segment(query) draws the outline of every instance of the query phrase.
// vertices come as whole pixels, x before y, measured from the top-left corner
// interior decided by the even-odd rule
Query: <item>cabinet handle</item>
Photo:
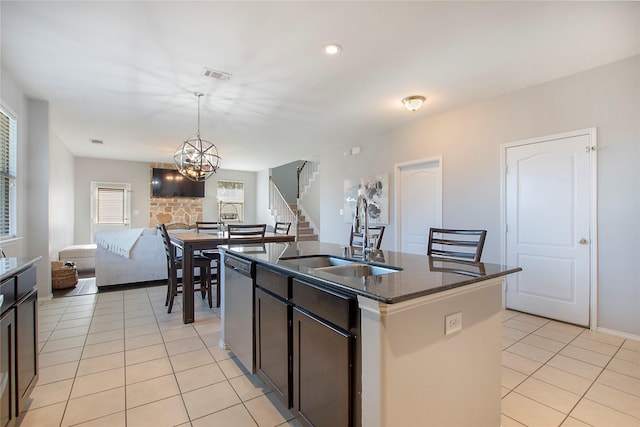
[[[1,308],[4,302],[4,295],[0,294],[0,308]]]

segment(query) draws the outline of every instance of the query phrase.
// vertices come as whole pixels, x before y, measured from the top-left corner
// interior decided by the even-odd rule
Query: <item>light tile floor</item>
[[[503,311],[502,401],[502,426],[604,426],[609,427],[640,426],[640,342],[592,331],[572,325],[517,312]]]
[[[160,286],[54,299],[41,302],[39,314],[40,379],[32,394],[29,409],[21,421],[21,427],[70,426],[235,426],[261,426],[299,425],[256,376],[240,369],[232,354],[218,347],[220,328],[219,309],[209,309],[206,303],[196,298],[196,322],[187,326],[182,323],[179,297],[172,314],[167,314],[164,302],[166,287]],[[529,315],[505,311],[503,327],[502,426],[640,426],[640,343]]]

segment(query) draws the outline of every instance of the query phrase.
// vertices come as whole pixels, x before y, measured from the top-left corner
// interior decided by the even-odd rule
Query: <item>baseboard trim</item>
[[[606,328],[598,327],[597,326],[596,331],[599,332],[620,337],[637,341],[640,341],[640,336],[619,331]]]

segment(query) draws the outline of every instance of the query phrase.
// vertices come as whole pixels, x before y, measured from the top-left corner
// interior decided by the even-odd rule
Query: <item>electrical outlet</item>
[[[445,316],[445,335],[452,334],[461,330],[462,328],[462,315],[461,311],[456,313],[450,314]]]

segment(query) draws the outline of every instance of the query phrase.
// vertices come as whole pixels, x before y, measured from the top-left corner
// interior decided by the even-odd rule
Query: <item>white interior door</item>
[[[591,203],[592,191],[591,162],[595,160],[592,137],[589,133],[567,137],[549,139],[506,148],[505,210],[506,226],[506,263],[524,269],[519,274],[507,276],[506,307],[571,323],[588,326],[590,318],[590,283]]]
[[[396,227],[399,238],[398,247],[402,253],[427,254],[428,234],[430,227],[441,227],[442,221],[442,195],[441,162],[438,158],[408,164],[404,164],[396,166],[397,187],[399,196],[399,203],[397,203],[399,213],[397,216],[400,220]]]

